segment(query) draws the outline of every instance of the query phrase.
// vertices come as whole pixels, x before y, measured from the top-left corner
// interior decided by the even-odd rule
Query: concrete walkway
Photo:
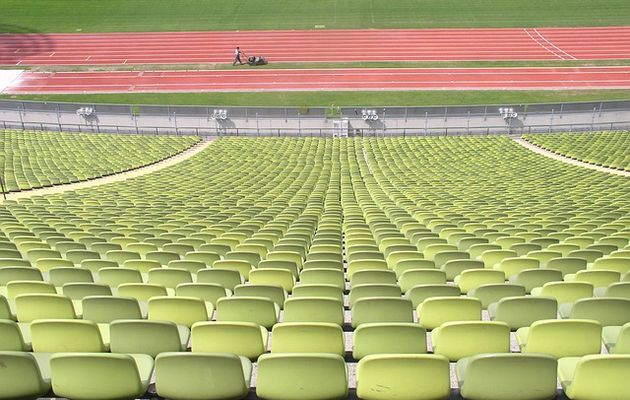
[[[630,171],[624,171],[597,165],[591,164],[581,161],[576,160],[551,152],[533,144],[519,137],[511,137],[515,142],[532,151],[550,158],[574,165],[607,173],[628,177],[630,177]]]
[[[35,196],[39,196],[92,187],[110,183],[117,182],[155,172],[186,160],[198,154],[209,146],[215,138],[210,137],[179,153],[153,164],[148,165],[116,174],[84,181],[48,187],[9,193],[5,196],[7,200],[13,200]],[[0,196],[0,205],[4,201],[4,197]]]

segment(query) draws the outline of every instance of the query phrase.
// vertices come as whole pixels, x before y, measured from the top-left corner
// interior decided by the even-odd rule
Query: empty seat
[[[290,294],[295,284],[295,277],[291,271],[284,269],[265,268],[263,269],[255,269],[250,272],[249,281],[251,284],[260,285],[267,285],[278,286],[289,292]]]
[[[630,322],[630,299],[620,298],[587,298],[578,300],[574,303],[570,303],[562,304],[559,309],[561,317],[575,319],[589,319],[598,321],[603,326],[618,326]]]
[[[496,303],[491,304],[488,308],[490,319],[507,323],[511,330],[515,330],[524,327],[528,327],[533,323],[540,320],[551,319],[557,318],[558,302],[552,298],[525,296],[519,296],[517,297],[509,297],[503,298]]]
[[[598,354],[601,349],[601,343],[602,327],[597,321],[589,320],[574,320],[543,320],[534,322],[530,327],[524,327],[517,330],[516,335],[522,353],[539,353],[550,354],[558,358],[563,357],[581,356],[589,354]]]
[[[630,271],[630,257],[610,257],[608,258],[601,258],[594,261],[592,267],[595,270],[603,269],[604,270],[611,270],[616,271],[622,273],[626,273]]]
[[[217,269],[205,269],[197,271],[197,283],[211,283],[220,285],[230,290],[234,290],[235,286],[243,283],[244,279],[242,275],[237,271]]]
[[[5,399],[24,399],[44,397],[51,389],[50,375],[48,365],[48,358],[47,356],[15,351],[0,351],[0,365],[2,365],[2,373],[0,373],[0,387],[3,389],[0,393],[0,398]]]
[[[628,390],[625,382],[630,373],[630,355],[598,355],[580,357],[568,357],[558,360],[558,378],[566,395],[570,399],[628,399]]]
[[[338,324],[324,323],[300,323],[287,322],[278,324],[273,327],[272,334],[273,339],[271,349],[271,353],[328,353],[337,354],[341,356],[345,356],[345,345],[343,332],[341,328]]]
[[[507,399],[544,400],[556,397],[557,360],[551,356],[531,354],[481,354],[462,359],[457,362],[456,371],[461,396],[466,399],[477,400],[502,400]]]
[[[303,297],[329,297],[337,300],[343,304],[344,298],[344,294],[343,290],[337,286],[333,285],[322,285],[306,284],[302,284],[294,287],[292,297],[296,298]]]
[[[252,371],[252,363],[246,358],[230,354],[218,353],[177,353],[163,352],[155,359],[156,391],[160,397],[178,400],[203,399],[212,400],[235,399],[242,399],[248,396]]]
[[[622,326],[607,326],[603,327],[602,336],[603,341],[609,353],[620,354],[630,354],[630,323],[627,323]]]
[[[485,268],[483,261],[478,260],[458,259],[456,260],[451,260],[442,265],[440,269],[446,273],[446,278],[450,281],[454,280],[455,277],[459,275],[466,270],[483,269]]]
[[[147,354],[154,358],[160,353],[167,352],[186,351],[190,335],[190,330],[185,327],[177,325],[171,322],[163,321],[131,320],[115,320],[110,325],[110,345],[112,353]]]
[[[300,284],[325,284],[334,285],[339,287],[345,290],[345,281],[343,271],[334,269],[321,269],[311,269],[303,270],[300,274]]]
[[[251,322],[262,326],[269,329],[276,323],[278,318],[280,309],[278,305],[270,299],[261,297],[229,297],[218,299],[216,309],[217,309],[216,318],[217,321],[224,321]]]
[[[90,296],[103,296],[112,295],[112,290],[109,286],[101,284],[93,283],[68,283],[63,286],[61,291],[63,295],[73,300],[81,300],[85,297]]]
[[[621,282],[617,283],[614,283],[606,287],[596,288],[595,291],[595,295],[599,297],[613,297],[630,298],[630,282]]]
[[[362,399],[369,400],[414,399],[422,400],[439,399],[447,399],[450,394],[450,376],[448,359],[440,355],[418,354],[399,354],[395,355],[370,355],[361,359],[357,366],[357,396]]]
[[[479,299],[482,303],[482,307],[486,309],[493,303],[497,302],[504,297],[525,296],[526,292],[525,288],[519,285],[503,283],[498,284],[487,284],[481,285],[469,291],[468,296]]]
[[[363,271],[359,271],[352,275],[350,282],[351,286],[370,284],[397,284],[397,280],[396,275],[393,271],[385,270],[365,270]]]
[[[143,319],[145,316],[136,298],[130,297],[106,296],[90,296],[82,298],[82,319],[89,320],[98,323],[110,323],[115,320],[124,319]]]
[[[92,272],[86,269],[79,268],[73,267],[62,267],[58,268],[54,268],[48,271],[49,282],[56,286],[62,286],[67,283],[91,283],[95,280],[93,280]]]
[[[418,306],[417,311],[419,320],[419,324],[429,330],[436,328],[446,322],[455,321],[480,321],[482,309],[481,302],[477,299],[461,297],[434,297],[427,299]]]
[[[410,299],[415,310],[424,300],[433,297],[461,297],[461,292],[458,286],[443,284],[426,284],[424,285],[417,285],[413,287],[406,292],[405,297]]]
[[[348,381],[346,364],[341,356],[333,354],[274,353],[261,355],[258,361],[257,381],[256,392],[257,396],[264,399],[289,400],[302,399],[306,400],[335,399],[342,399],[348,396]]]
[[[502,322],[478,321],[468,321],[462,322],[456,321],[445,323],[431,332],[431,337],[434,353],[443,355],[451,361],[456,361],[462,358],[484,353],[508,353],[510,350],[510,329],[508,325]]]
[[[285,300],[284,311],[284,322],[318,322],[333,323],[342,326],[344,322],[344,310],[343,303],[332,298],[310,297],[301,297],[297,298],[293,297]]]
[[[538,269],[524,270],[515,275],[510,277],[509,282],[520,285],[525,287],[527,293],[531,293],[532,290],[537,287],[541,287],[548,282],[557,282],[563,280],[563,275],[561,271],[552,269],[542,268]]]
[[[493,268],[504,272],[506,277],[510,277],[519,273],[524,270],[534,269],[539,268],[540,264],[538,260],[533,258],[518,257],[514,258],[505,258],[498,264]]]
[[[587,267],[587,261],[584,259],[572,257],[564,257],[562,258],[555,258],[548,261],[545,268],[553,269],[561,271],[563,275],[572,274],[576,273],[581,270],[585,270]]]
[[[413,287],[418,285],[433,284],[446,284],[447,274],[443,271],[435,269],[434,270],[426,269],[414,269],[410,270],[406,270],[399,278],[400,288],[405,293]]]
[[[592,284],[584,282],[548,282],[540,288],[536,288],[532,290],[532,296],[551,297],[556,299],[559,304],[573,302],[583,298],[589,298],[593,296],[594,288]]]
[[[168,294],[167,288],[161,285],[156,284],[144,283],[130,283],[119,285],[117,289],[118,295],[128,297],[132,297],[140,301],[147,302],[150,298],[154,297],[163,296],[167,296]]]
[[[364,323],[356,328],[353,335],[353,358],[358,360],[366,356],[374,354],[421,354],[427,352],[426,331],[423,327],[413,323]]]
[[[72,352],[103,352],[109,350],[109,341],[107,337],[105,342],[97,324],[91,321],[83,320],[40,319],[30,323],[30,329],[33,351],[43,353]]]
[[[610,270],[583,270],[578,272],[575,274],[569,274],[565,275],[564,280],[569,281],[584,282],[591,283],[596,289],[602,287],[606,287],[613,283],[619,282],[621,278],[621,274],[619,272]]]
[[[194,297],[210,303],[214,305],[219,298],[229,296],[231,291],[218,284],[206,283],[182,283],[176,286],[175,293],[176,296]]]
[[[374,259],[356,259],[356,260],[348,262],[347,274],[350,279],[355,272],[367,270],[388,270],[387,264],[384,260]]]
[[[148,304],[148,318],[151,320],[170,321],[178,325],[182,325],[190,328],[196,322],[209,320],[212,316],[213,310],[212,304],[196,298],[190,297],[177,297],[157,296],[149,299]]]
[[[395,284],[360,284],[352,287],[349,294],[349,304],[352,309],[357,300],[368,297],[386,297],[401,298],[401,289]]]
[[[479,286],[487,284],[499,284],[505,282],[505,274],[501,271],[484,269],[480,270],[472,269],[474,270],[469,270],[463,271],[460,275],[456,276],[454,281],[463,293],[467,293],[471,290]]]
[[[41,270],[36,269],[31,267],[17,266],[8,266],[6,267],[0,267],[0,286],[6,286],[8,282],[15,281],[44,281]]]
[[[132,355],[122,354],[94,353],[60,353],[52,356],[50,360],[50,368],[53,392],[59,397],[64,397],[72,399],[117,399],[138,398],[146,393],[153,370],[153,360],[149,355],[137,354]]]
[[[23,324],[19,325],[14,321],[6,319],[0,319],[0,352],[7,351],[31,351],[31,343],[28,334],[24,334],[22,330],[26,330],[28,325]],[[25,335],[27,339],[25,342]]]
[[[15,300],[17,318],[19,322],[31,322],[37,319],[71,319],[76,318],[76,313],[71,299],[62,295],[50,294],[27,294],[17,296]]]
[[[412,303],[409,299],[401,298],[379,297],[368,297],[357,300],[354,304],[351,310],[352,320],[352,327],[355,328],[364,323],[387,322],[402,323],[413,322],[413,308]]]
[[[268,333],[267,329],[257,324],[249,322],[244,322],[211,321],[207,322],[199,322],[193,325],[191,347],[193,352],[208,353],[216,352],[221,353],[230,353],[245,357],[252,360],[256,360],[260,355],[266,352],[268,340]]]
[[[161,285],[167,288],[175,289],[179,284],[186,283],[192,283],[192,274],[188,270],[173,268],[158,268],[156,269],[152,269],[148,271],[148,283]]]

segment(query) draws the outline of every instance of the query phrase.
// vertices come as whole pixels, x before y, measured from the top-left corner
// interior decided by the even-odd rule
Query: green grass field
[[[168,1],[149,0],[2,0],[2,17],[0,32],[78,32],[221,30],[273,29],[312,29],[319,25],[328,28],[409,28],[467,27],[589,26],[630,25],[630,1],[626,0],[337,0],[175,0]]]
[[[406,106],[451,105],[510,104],[618,100],[630,100],[630,90],[600,90],[554,91],[391,91],[359,92],[274,92],[252,93],[206,93],[104,94],[28,95],[0,95],[0,99],[76,102],[88,104],[99,103],[135,104],[205,105],[228,106],[326,106],[334,105],[345,106]]]

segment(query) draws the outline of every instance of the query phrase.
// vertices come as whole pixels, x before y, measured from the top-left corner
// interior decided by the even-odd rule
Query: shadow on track
[[[0,65],[5,66],[13,66],[20,65],[22,60],[28,57],[45,54],[50,54],[55,51],[55,44],[52,38],[48,35],[32,29],[18,26],[5,24],[0,24]],[[28,65],[28,63],[23,64]]]

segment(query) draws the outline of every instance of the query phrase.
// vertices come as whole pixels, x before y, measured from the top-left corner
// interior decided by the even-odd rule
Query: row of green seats
[[[6,192],[25,190],[87,180],[117,173],[154,163],[178,153],[195,144],[200,139],[193,137],[120,135],[106,134],[50,132],[3,130],[0,134],[0,165],[2,169]]]

